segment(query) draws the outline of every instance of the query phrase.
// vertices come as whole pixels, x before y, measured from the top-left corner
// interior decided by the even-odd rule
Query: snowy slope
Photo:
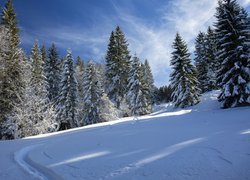
[[[250,179],[250,107],[227,109],[223,110],[219,109],[219,105],[216,99],[218,91],[203,95],[201,103],[191,108],[183,109],[174,109],[170,106],[164,106],[161,110],[150,115],[136,118],[127,118],[116,121],[104,123],[57,133],[42,135],[14,141],[6,141],[0,142],[0,179],[73,179],[96,180],[113,180],[111,179],[134,180],[181,180],[185,179],[190,180],[203,180],[218,179],[237,180]]]

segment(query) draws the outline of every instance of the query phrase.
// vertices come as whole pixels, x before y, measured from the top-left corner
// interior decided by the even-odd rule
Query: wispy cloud
[[[23,39],[23,43],[25,44],[29,44],[29,45],[33,44],[35,39],[37,39],[42,43],[52,42],[56,43],[57,46],[62,49],[72,48],[72,49],[77,52],[74,53],[80,55],[86,56],[87,55],[83,53],[87,53],[88,58],[92,58],[99,61],[104,52],[104,48],[106,44],[109,35],[106,33],[100,32],[99,31],[98,36],[94,36],[94,35],[93,31],[88,31],[84,30],[81,28],[73,27],[69,27],[61,25],[62,26],[52,27],[47,27],[43,29],[35,30],[30,31],[28,32],[24,30],[22,31]]]
[[[174,0],[170,5],[171,7],[170,11],[167,11],[167,7],[165,7],[165,13],[163,13],[163,17],[162,17],[165,22],[166,25],[170,27],[172,26],[172,31],[178,31],[185,39],[189,44],[192,41],[199,31],[205,31],[208,25],[212,25],[212,23],[214,20],[215,8],[217,4],[217,0],[209,0],[211,1],[203,0],[196,1],[188,0]]]
[[[250,6],[250,0],[239,0],[240,4],[245,7]]]
[[[214,16],[217,4],[217,0],[196,0],[198,1],[190,0],[175,0],[173,1],[165,2],[161,8],[154,10],[160,13],[160,24],[152,26],[152,23],[147,22],[147,20],[137,17],[126,9],[117,4],[113,4],[120,19],[125,23],[122,25],[126,27],[127,36],[130,44],[130,49],[143,59],[147,58],[152,68],[156,83],[157,86],[165,85],[169,83],[169,75],[171,71],[170,63],[172,47],[172,43],[175,36],[176,32],[180,33],[187,43],[189,48],[190,52],[194,52],[194,41],[199,31],[206,31],[208,26],[212,26],[215,20]],[[250,0],[240,0],[240,4],[246,6],[250,5]],[[130,6],[131,8],[131,1]]]
[[[155,80],[157,86],[165,85],[169,83],[169,75],[171,71],[170,63],[172,47],[171,46],[176,33],[179,32],[188,44],[191,53],[194,49],[194,40],[199,31],[206,31],[208,25],[212,25],[215,20],[214,15],[217,4],[217,0],[178,0],[162,1],[161,5],[152,10],[156,14],[159,16],[156,23],[148,22],[150,21],[134,12],[141,10],[136,1],[131,0],[119,1],[110,0],[109,2],[113,5],[115,12],[108,15],[101,15],[92,22],[92,28],[81,26],[70,26],[57,24],[57,27],[48,27],[28,32],[23,29],[23,43],[28,44],[33,44],[34,40],[38,39],[42,42],[54,42],[62,49],[72,48],[74,54],[93,59],[99,61],[103,61],[106,51],[110,33],[115,28],[116,24],[121,26],[128,40],[130,50],[132,55],[135,53],[143,60],[148,59],[152,69]],[[239,0],[240,4],[246,7],[250,7],[250,0]],[[147,3],[155,4],[149,0],[148,0]]]
[[[216,5],[216,1],[212,1],[202,0],[198,1],[184,0],[176,0],[166,4],[160,9],[155,10],[161,12],[161,16],[159,18],[162,22],[156,26],[152,26],[152,24],[147,23],[144,19],[140,19],[132,14],[127,14],[127,11],[117,5],[115,7],[120,18],[123,20],[124,24],[123,26],[126,26],[128,38],[130,43],[130,49],[144,59],[147,58],[152,68],[154,77],[155,77],[157,86],[168,84],[169,78],[169,74],[171,70],[170,65],[171,54],[172,48],[171,46],[174,38],[177,31],[181,33],[181,34],[188,43],[189,47],[193,50],[192,42],[198,32],[207,28],[207,25],[211,25]]]

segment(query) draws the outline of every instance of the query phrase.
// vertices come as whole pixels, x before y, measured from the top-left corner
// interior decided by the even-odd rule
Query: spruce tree
[[[43,63],[41,51],[39,47],[38,42],[36,41],[33,46],[30,58],[31,66],[31,85],[33,85],[35,93],[39,94],[42,93],[42,94],[48,92],[44,89],[44,87],[45,89],[47,84],[46,82],[46,78],[44,74],[44,67],[43,69],[44,61]],[[43,88],[42,90],[41,87],[43,87]]]
[[[46,64],[47,58],[46,47],[43,45],[41,49],[42,62],[45,64]]]
[[[58,126],[60,126],[59,130],[63,130],[73,128],[78,126],[78,99],[77,82],[75,77],[75,73],[73,63],[73,59],[72,55],[71,50],[67,50],[67,55],[64,61],[63,70],[61,78],[60,87],[60,92],[58,97],[56,110],[57,112],[57,121],[60,125]]]
[[[206,34],[202,32],[199,33],[196,39],[195,46],[195,63],[197,71],[197,78],[199,82],[199,89],[200,87],[202,93],[213,90],[217,88],[216,83],[216,73],[218,65],[216,61],[216,57],[215,56],[217,51],[216,46],[216,41],[214,32],[215,31],[210,28],[212,27],[208,27],[207,32],[207,34]]]
[[[172,97],[171,96],[173,92],[171,86],[171,85],[166,86],[168,85],[164,86],[163,86],[159,88],[158,93],[157,99],[159,103],[167,103],[172,101]]]
[[[106,58],[106,75],[107,83],[109,86],[107,89],[108,94],[109,98],[113,101],[118,109],[120,109],[120,107],[121,103],[126,95],[127,91],[126,86],[127,88],[128,80],[128,73],[127,73],[130,66],[130,58],[128,48],[128,44],[125,38],[125,36],[119,26],[117,26],[114,32],[111,32],[110,41],[108,47]]]
[[[30,93],[36,94],[34,95],[38,96],[40,102],[36,102],[39,104],[36,106],[44,106],[40,108],[42,109],[46,107],[49,103],[47,87],[48,87],[44,69],[44,63],[42,59],[42,54],[37,41],[36,41],[33,46],[31,53],[30,60],[30,66],[31,68],[30,81],[25,85],[30,87]]]
[[[143,76],[144,74],[142,65],[138,57],[134,56],[132,63],[132,66],[129,74],[129,78],[128,91],[127,97],[129,105],[129,107],[131,110],[132,115],[136,115],[137,116],[146,114],[150,113],[150,108],[148,107],[152,104],[149,101],[149,88],[148,88],[144,78]]]
[[[209,91],[209,85],[208,68],[209,68],[207,60],[207,56],[206,51],[207,51],[206,46],[206,34],[202,32],[200,32],[197,37],[196,39],[195,46],[195,60],[194,58],[196,68],[197,70],[197,78],[199,82],[199,88],[201,89],[202,93]]]
[[[49,100],[53,103],[55,103],[58,97],[59,93],[59,87],[61,75],[60,62],[58,54],[56,47],[54,43],[52,43],[52,44],[48,51],[48,56],[46,59],[45,68],[45,72],[48,85],[48,94]]]
[[[144,63],[144,75],[145,83],[146,83],[149,90],[149,103],[151,104],[155,101],[154,98],[155,100],[154,93],[155,89],[154,82],[153,74],[152,73],[151,68],[147,59],[146,59]]]
[[[56,118],[54,108],[49,102],[48,98],[47,87],[47,83],[43,68],[43,62],[41,53],[37,42],[36,41],[32,49],[30,61],[26,61],[24,71],[23,77],[25,84],[25,86],[21,102],[14,108],[15,113],[13,114],[12,118],[15,119],[16,123],[18,127],[18,132],[17,130],[18,137],[23,137],[35,135],[45,133],[56,131],[58,126],[56,122]]]
[[[234,0],[224,0],[219,2],[219,6],[218,4],[216,15],[215,15],[217,20],[215,25],[216,29],[217,47],[218,49],[217,58],[220,64],[220,68],[217,75],[217,81],[221,89],[221,93],[218,98],[222,103],[222,107],[226,108],[238,106],[250,105],[250,62],[249,57],[250,45],[249,32],[250,34],[249,18],[247,12]]]
[[[206,80],[208,81],[207,86],[207,90],[210,91],[218,88],[217,85],[216,79],[216,75],[218,67],[219,66],[216,58],[217,48],[217,44],[216,40],[215,31],[209,26],[207,30],[206,38],[205,39],[206,55],[206,59],[208,68],[207,75],[208,79]]]
[[[17,127],[16,137],[22,137],[29,136],[55,131],[57,127],[55,121],[55,114],[53,106],[50,105],[48,100],[46,84],[47,84],[46,79],[44,74],[43,65],[44,64],[39,46],[36,41],[31,52],[30,61],[26,61],[23,70],[23,78],[25,86],[23,91],[23,95],[19,104],[14,107],[14,113],[11,115],[9,120],[12,120],[12,124],[14,122]]]
[[[77,85],[79,97],[78,110],[79,108],[79,116],[80,124],[83,125],[82,122],[84,111],[84,100],[83,102],[84,96],[83,90],[84,76],[84,63],[82,59],[78,56],[76,62],[75,67],[75,71],[77,83],[79,85]]]
[[[1,74],[0,101],[0,124],[5,121],[7,117],[12,111],[15,104],[19,103],[22,95],[23,86],[22,75],[22,51],[19,47],[20,40],[19,39],[19,29],[17,25],[16,15],[14,10],[12,1],[8,0],[3,10],[1,17],[1,25],[2,29],[4,29],[6,34],[5,39],[5,47],[1,51],[1,65],[2,70]]]
[[[186,44],[179,34],[177,33],[176,37],[173,44],[174,51],[172,53],[171,65],[173,69],[173,71],[170,76],[171,85],[173,89],[172,98],[173,98],[173,102],[176,107],[180,107],[182,108],[194,105],[198,103],[199,103],[199,96],[200,90],[198,87],[198,81],[196,77],[196,71],[193,65],[191,64],[190,53],[188,53],[187,45]]]
[[[78,84],[78,90],[80,99],[83,99],[84,95],[83,93],[83,89],[84,73],[84,61],[78,56],[76,60],[75,70],[76,72],[76,77]]]
[[[98,76],[98,73],[96,69],[95,64],[93,61],[89,61],[86,68],[84,75],[84,81],[83,88],[84,100],[83,98],[84,104],[84,105],[83,125],[87,125],[96,123],[104,121],[100,118],[101,112],[100,106],[101,100],[101,98],[103,94],[103,89],[100,80]]]
[[[6,3],[2,13],[1,24],[7,27],[10,33],[10,41],[11,49],[14,49],[19,46],[20,42],[19,29],[17,25],[18,25],[18,23],[16,17],[16,13],[15,13],[12,0],[8,0],[7,3]]]

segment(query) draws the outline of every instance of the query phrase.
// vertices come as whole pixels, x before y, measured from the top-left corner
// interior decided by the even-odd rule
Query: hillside
[[[220,109],[217,100],[218,91],[214,91],[203,95],[201,103],[191,108],[182,109],[174,109],[169,105],[161,106],[158,111],[150,115],[136,118],[126,118],[116,121],[98,124],[66,131],[43,135],[17,140],[0,142],[0,179],[74,179],[97,180],[127,179],[136,180],[165,180],[181,180],[185,179],[192,180],[228,179],[226,180],[250,179],[250,108],[248,107],[225,109]]]

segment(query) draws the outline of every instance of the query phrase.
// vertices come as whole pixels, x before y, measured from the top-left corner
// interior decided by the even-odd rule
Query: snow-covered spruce
[[[37,95],[44,97],[44,100],[47,96],[47,88],[46,90],[47,84],[46,79],[43,66],[44,66],[44,62],[42,61],[42,57],[40,49],[37,41],[36,41],[33,46],[30,58],[31,68],[31,76],[30,85],[33,86],[34,90],[34,93]]]
[[[199,102],[200,90],[198,87],[198,82],[196,76],[196,72],[194,67],[191,63],[190,54],[188,51],[186,43],[182,40],[181,36],[177,33],[176,37],[173,44],[174,51],[172,53],[171,65],[173,69],[173,71],[170,76],[171,85],[173,89],[172,97],[173,99],[173,103],[174,103],[176,107],[180,107],[182,108],[194,105],[198,103]]]
[[[148,60],[146,59],[144,63],[143,65],[142,63],[143,73],[143,79],[145,84],[145,88],[148,89],[148,98],[147,96],[148,102],[148,112],[152,112],[152,105],[155,101],[156,103],[156,98],[154,93],[156,88],[154,85],[154,80],[150,65],[149,64]]]
[[[216,80],[216,75],[219,64],[217,61],[216,56],[217,50],[216,39],[215,30],[213,29],[209,26],[207,30],[205,41],[207,65],[208,66],[208,70],[207,74],[208,78],[208,83],[207,87],[208,91],[214,90],[218,88]]]
[[[219,97],[219,101],[222,101],[222,107],[225,108],[233,107],[237,106],[250,105],[250,60],[249,56],[250,50],[250,25],[248,15],[246,11],[234,0],[225,0],[223,1],[219,1],[219,5],[217,9],[216,17],[217,21],[215,25],[216,29],[216,35],[218,43],[218,49],[217,58],[220,63],[220,68],[218,72],[218,82],[222,89],[221,93]]]
[[[73,58],[71,52],[72,51],[68,49],[66,58],[64,61],[63,68],[64,68],[62,73],[60,85],[60,93],[57,101],[57,105],[56,109],[57,113],[57,120],[60,125],[60,130],[63,130],[73,128],[78,126],[79,125],[78,120],[78,99],[77,82],[75,76],[74,68],[73,63]]]
[[[128,92],[127,97],[129,105],[129,107],[131,110],[132,115],[142,115],[150,113],[151,108],[149,108],[149,106],[151,107],[151,102],[149,88],[148,88],[144,78],[143,76],[144,74],[142,65],[138,57],[134,56],[133,59],[130,74],[129,72],[129,77]]]
[[[17,138],[52,132],[57,130],[57,124],[55,121],[55,112],[53,107],[48,100],[46,84],[46,80],[44,74],[43,67],[43,63],[41,58],[41,54],[38,43],[36,41],[33,47],[31,54],[30,61],[25,61],[25,65],[23,68],[23,78],[25,86],[22,96],[20,98],[20,102],[14,106],[14,111],[8,119],[9,126],[9,130],[13,135],[13,137]]]
[[[202,92],[204,92],[208,91],[208,78],[209,80],[208,73],[208,64],[206,60],[206,47],[205,42],[206,34],[202,32],[200,32],[197,37],[195,43],[195,60],[194,58],[196,68],[197,70],[197,78],[199,82],[199,88],[200,88]]]
[[[93,61],[89,61],[86,68],[84,75],[83,92],[84,96],[83,100],[84,102],[84,104],[83,125],[87,125],[96,123],[101,122],[100,113],[100,103],[103,92],[103,89],[100,82],[98,77],[98,73],[96,69],[95,64]]]
[[[12,1],[7,1],[1,15],[0,35],[1,37],[0,58],[0,113],[0,125],[6,121],[7,121],[9,115],[13,113],[14,104],[19,103],[20,98],[22,94],[23,85],[22,76],[22,51],[20,47],[19,29],[17,25],[18,23],[16,18],[16,14],[14,10]],[[0,129],[1,132],[1,126]]]
[[[127,92],[128,77],[128,73],[130,61],[130,57],[128,49],[128,44],[125,38],[126,37],[118,25],[113,33],[113,31],[112,30],[110,37],[106,58],[106,76],[108,87],[106,87],[109,98],[115,103],[115,106],[119,109],[121,108],[121,104],[125,97]]]
[[[48,94],[49,100],[53,103],[55,103],[59,93],[59,85],[61,73],[60,68],[60,63],[59,58],[56,47],[54,43],[52,43],[52,44],[48,51],[48,56],[49,57],[45,58],[45,63],[44,67],[45,69],[45,73],[48,85]]]
[[[195,63],[197,71],[197,78],[199,82],[199,87],[203,93],[217,88],[216,83],[216,68],[217,68],[215,55],[216,53],[216,47],[214,31],[210,28],[212,27],[208,27],[207,34],[206,34],[202,32],[199,33],[196,39],[195,46]]]
[[[79,120],[80,125],[82,125],[81,120],[82,122],[84,110],[84,100],[83,102],[84,95],[83,90],[84,74],[84,61],[78,56],[76,60],[75,69],[75,75],[77,82],[78,85],[77,86],[79,98],[78,104]]]

